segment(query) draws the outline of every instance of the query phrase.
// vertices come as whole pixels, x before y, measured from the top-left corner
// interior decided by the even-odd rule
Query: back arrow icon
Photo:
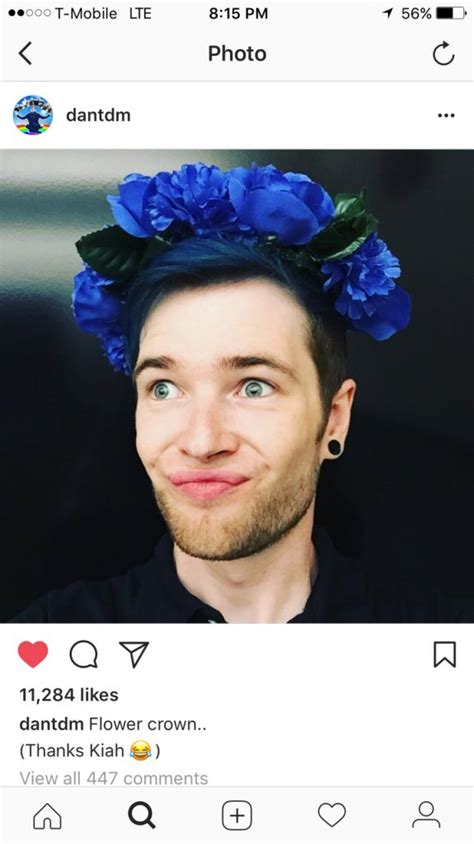
[[[455,54],[452,54],[450,59],[447,61],[442,61],[438,58],[437,54],[440,49],[444,49],[443,50],[449,46],[448,42],[443,41],[442,43],[437,45],[433,51],[433,57],[436,63],[440,65],[445,66],[451,64],[455,58]]]
[[[30,40],[18,53],[30,66],[32,63],[24,54],[27,49],[31,46],[32,42]]]

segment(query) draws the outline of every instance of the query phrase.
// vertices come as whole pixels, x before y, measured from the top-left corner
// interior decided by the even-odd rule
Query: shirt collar
[[[355,560],[344,557],[337,552],[327,532],[322,527],[314,525],[312,536],[316,549],[318,574],[303,611],[291,619],[288,623],[304,623],[373,621],[372,613],[368,600],[365,574]],[[189,592],[178,578],[173,553],[173,541],[167,532],[158,543],[153,559],[146,565],[149,576],[143,585],[147,593],[145,598],[147,605],[152,599],[158,619],[163,622],[192,623],[226,623],[221,613]]]

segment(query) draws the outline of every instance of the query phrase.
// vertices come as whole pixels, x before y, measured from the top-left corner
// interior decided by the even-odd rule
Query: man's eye
[[[152,386],[151,390],[151,394],[154,399],[160,400],[164,400],[169,398],[173,398],[177,397],[179,393],[178,389],[174,383],[170,381],[158,381]]]
[[[253,379],[245,382],[242,388],[246,397],[253,398],[263,397],[271,395],[273,387],[265,381]]]

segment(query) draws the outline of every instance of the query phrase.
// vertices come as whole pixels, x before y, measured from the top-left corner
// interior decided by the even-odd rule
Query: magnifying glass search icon
[[[129,820],[134,824],[139,826],[148,825],[155,830],[156,826],[152,820],[153,813],[150,805],[143,801],[137,801],[130,805],[128,812]],[[139,808],[143,807],[145,814]]]

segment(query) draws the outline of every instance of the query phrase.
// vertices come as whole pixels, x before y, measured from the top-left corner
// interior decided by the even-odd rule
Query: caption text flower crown
[[[330,297],[335,309],[344,319],[348,328],[367,333],[379,341],[406,327],[410,319],[411,303],[409,294],[393,281],[401,275],[399,261],[377,235],[378,220],[365,208],[365,191],[355,194],[337,194],[333,200],[323,187],[303,174],[282,172],[272,165],[244,167],[223,171],[218,167],[199,163],[183,165],[179,171],[161,172],[152,177],[130,173],[119,186],[119,195],[108,196],[116,224],[82,237],[76,245],[85,267],[75,276],[72,303],[75,320],[81,328],[96,335],[115,370],[130,374],[124,332],[124,322],[127,298],[137,273],[153,255],[163,253],[190,236],[236,240],[274,251],[282,258],[314,272],[315,283]]]

